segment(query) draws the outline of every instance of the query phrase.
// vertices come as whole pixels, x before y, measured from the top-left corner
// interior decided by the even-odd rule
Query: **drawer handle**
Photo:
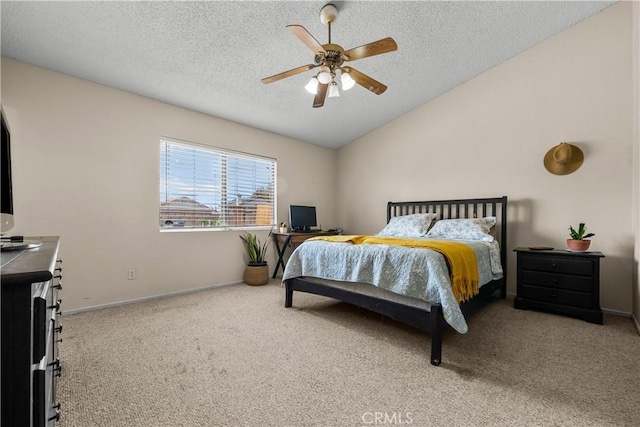
[[[56,357],[56,359],[48,364],[48,366],[53,366],[57,367],[60,366],[60,358],[58,357]]]
[[[63,325],[59,325],[58,327],[54,328],[54,331],[57,333],[61,333],[63,328]]]
[[[61,371],[62,367],[60,363],[59,359],[56,360],[49,365],[54,366],[53,371],[53,375],[56,377],[60,377],[61,375]]]
[[[47,420],[49,421],[53,421],[58,422],[60,419],[60,404],[58,404],[54,406],[55,411],[55,415],[54,415]]]
[[[55,302],[55,304],[48,307],[50,309],[54,309],[58,312],[59,312],[62,301],[63,300],[59,299]]]
[[[62,290],[62,282],[60,281],[56,284],[57,285],[51,286],[55,289]]]

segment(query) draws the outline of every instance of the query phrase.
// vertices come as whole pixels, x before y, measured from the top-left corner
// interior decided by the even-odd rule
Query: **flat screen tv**
[[[14,224],[13,198],[12,187],[11,159],[10,140],[10,130],[7,123],[4,111],[0,105],[1,121],[1,136],[0,159],[0,167],[1,171],[0,180],[0,187],[1,193],[0,208],[1,212],[0,219],[0,234],[4,234],[13,228]]]
[[[317,225],[316,212],[315,206],[310,206],[290,205],[289,212],[289,220],[291,231],[300,232],[307,232],[311,231],[311,227],[315,227]]]

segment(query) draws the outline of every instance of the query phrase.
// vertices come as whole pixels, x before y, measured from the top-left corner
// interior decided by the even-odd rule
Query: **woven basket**
[[[248,265],[245,270],[245,283],[252,286],[263,285],[267,284],[269,280],[269,276],[268,265],[264,264],[266,265],[254,266]]]

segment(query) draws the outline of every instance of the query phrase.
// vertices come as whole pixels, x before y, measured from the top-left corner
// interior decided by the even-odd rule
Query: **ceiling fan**
[[[339,74],[343,90],[348,90],[357,83],[375,94],[380,95],[387,89],[385,85],[349,66],[343,66],[343,62],[348,62],[397,50],[397,43],[389,37],[350,49],[346,51],[339,45],[331,43],[331,24],[337,19],[338,9],[332,4],[327,4],[320,10],[320,20],[328,26],[328,44],[321,45],[302,25],[287,25],[288,30],[311,49],[315,55],[313,63],[299,67],[262,79],[262,83],[267,84],[319,67],[320,71],[304,88],[315,96],[313,103],[314,108],[322,107],[326,97],[340,97],[336,78]]]

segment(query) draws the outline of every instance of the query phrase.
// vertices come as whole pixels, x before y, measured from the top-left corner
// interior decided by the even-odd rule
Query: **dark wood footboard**
[[[294,278],[285,281],[286,294],[285,301],[285,307],[292,307],[293,290],[330,297],[371,311],[380,314],[430,333],[432,337],[431,354],[431,364],[438,366],[441,362],[441,335],[446,326],[442,311],[441,304],[432,304],[430,310],[421,309],[339,288],[334,287],[322,283],[314,282],[312,278]]]
[[[290,279],[285,281],[285,307],[292,307],[294,291],[305,292],[328,297],[360,307],[428,332],[431,336],[431,353],[430,360],[431,364],[436,366],[440,365],[442,358],[442,334],[449,326],[443,316],[441,304],[432,304],[429,310],[418,308],[339,288],[315,281],[311,278],[299,278]],[[495,291],[501,290],[501,295],[504,299],[502,290],[505,280],[501,279],[489,283],[481,287],[479,294],[468,302],[461,304],[461,309],[465,317],[477,311]]]

